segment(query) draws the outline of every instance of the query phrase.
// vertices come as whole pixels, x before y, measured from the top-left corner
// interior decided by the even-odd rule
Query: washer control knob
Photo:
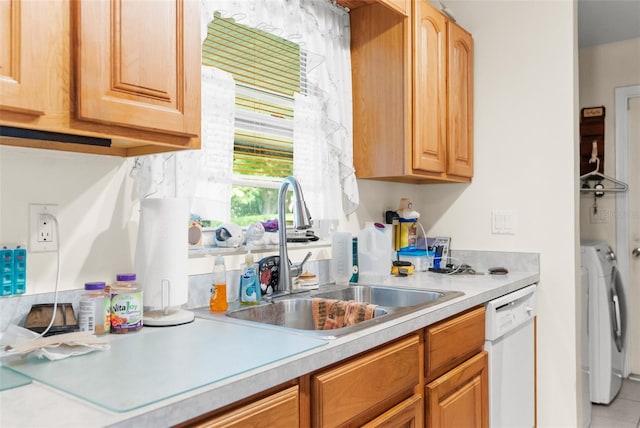
[[[614,261],[617,259],[615,254],[613,250],[609,247],[607,252],[606,255],[609,260]]]

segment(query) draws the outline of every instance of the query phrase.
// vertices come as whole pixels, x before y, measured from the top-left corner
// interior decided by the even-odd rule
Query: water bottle
[[[332,235],[332,276],[336,284],[343,285],[348,285],[350,279],[353,273],[352,237],[351,233],[345,232],[334,232]]]

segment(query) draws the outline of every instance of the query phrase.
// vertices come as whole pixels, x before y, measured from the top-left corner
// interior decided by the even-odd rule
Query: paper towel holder
[[[148,326],[157,327],[172,326],[184,324],[194,321],[195,317],[194,313],[190,311],[182,309],[173,305],[170,299],[171,294],[171,281],[167,279],[163,279],[160,286],[162,298],[161,309],[147,309],[146,305],[143,314],[143,325]]]
[[[139,225],[135,261],[135,268],[139,283],[143,290],[143,302],[144,306],[143,325],[160,327],[180,325],[192,322],[195,318],[194,313],[179,307],[188,301],[188,274],[187,270],[189,213],[186,201],[179,199],[170,199],[149,198],[141,200]]]

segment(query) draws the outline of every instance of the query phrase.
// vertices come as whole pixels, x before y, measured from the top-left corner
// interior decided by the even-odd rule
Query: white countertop
[[[252,357],[252,351],[239,353],[238,349],[252,349],[253,335],[264,335],[264,328],[245,329],[239,337],[224,335],[216,336],[217,355],[216,364],[227,372],[203,386],[133,410],[122,412],[112,411],[34,380],[31,384],[0,392],[0,427],[26,427],[153,426],[167,426],[179,423],[344,359],[382,344],[460,312],[539,281],[539,271],[515,272],[500,276],[478,275],[446,275],[420,272],[405,278],[390,277],[384,284],[400,287],[463,291],[464,295],[431,307],[319,344],[310,343],[308,348],[292,348],[293,355],[285,356],[262,346],[254,350],[262,360],[242,370],[238,368],[238,360]],[[136,355],[148,364],[152,373],[156,371],[160,373],[171,368],[162,366],[167,362],[155,355]],[[269,334],[277,336],[278,344],[297,344],[301,339],[300,335],[270,329]],[[134,341],[143,340],[145,335],[161,335],[165,333],[156,329],[144,328],[140,332],[129,334],[126,340]],[[197,319],[194,323],[180,327],[184,333],[201,331],[203,325],[221,322]],[[183,364],[202,359],[202,355],[194,355],[184,350]],[[69,358],[69,363],[77,364],[80,370],[87,356]],[[114,384],[98,386],[117,393],[117,374],[114,374]],[[138,353],[144,353],[146,349],[139,349]],[[240,342],[247,346],[238,348]],[[124,340],[117,336],[112,340]],[[236,352],[224,352],[236,348]]]

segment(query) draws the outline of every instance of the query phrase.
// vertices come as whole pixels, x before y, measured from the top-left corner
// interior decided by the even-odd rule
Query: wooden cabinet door
[[[448,22],[448,43],[449,47],[448,60],[448,100],[449,104],[448,113],[447,154],[447,170],[449,174],[465,177],[473,177],[473,40],[470,34],[453,22]]]
[[[427,404],[426,414],[428,427],[435,428],[472,427],[488,427],[489,423],[488,404],[488,360],[486,351],[483,351],[442,376],[426,386]]]
[[[77,33],[76,72],[77,96],[77,117],[82,120],[156,131],[175,135],[194,136],[199,135],[200,119],[200,76],[201,72],[200,17],[199,0],[171,0],[148,1],[114,0],[83,0],[76,3]]]
[[[424,426],[423,417],[424,413],[423,406],[423,398],[421,394],[416,394],[409,398],[363,426],[363,428],[420,428]]]
[[[0,110],[25,114],[34,118],[45,115],[50,85],[60,86],[62,82],[57,80],[60,76],[62,61],[60,49],[61,43],[65,40],[62,25],[67,4],[61,1],[44,1],[0,0]],[[1,114],[5,120],[5,112]]]
[[[419,357],[420,351],[419,336],[415,334],[379,349],[372,351],[338,366],[326,370],[312,376],[311,387],[312,425],[318,427],[335,427],[355,424],[361,420],[368,421],[374,416],[382,413],[413,394],[413,388],[420,383]]]
[[[412,165],[414,169],[431,172],[445,172],[446,163],[446,116],[447,112],[446,87],[446,52],[447,41],[446,20],[444,16],[428,4],[427,0],[418,0],[414,2],[413,29],[413,154]]]
[[[290,428],[300,426],[299,407],[299,397],[298,386],[294,386],[272,395],[219,416],[214,417],[209,420],[190,425],[192,427],[205,428],[216,428],[220,427],[231,428],[261,427],[268,428]]]

